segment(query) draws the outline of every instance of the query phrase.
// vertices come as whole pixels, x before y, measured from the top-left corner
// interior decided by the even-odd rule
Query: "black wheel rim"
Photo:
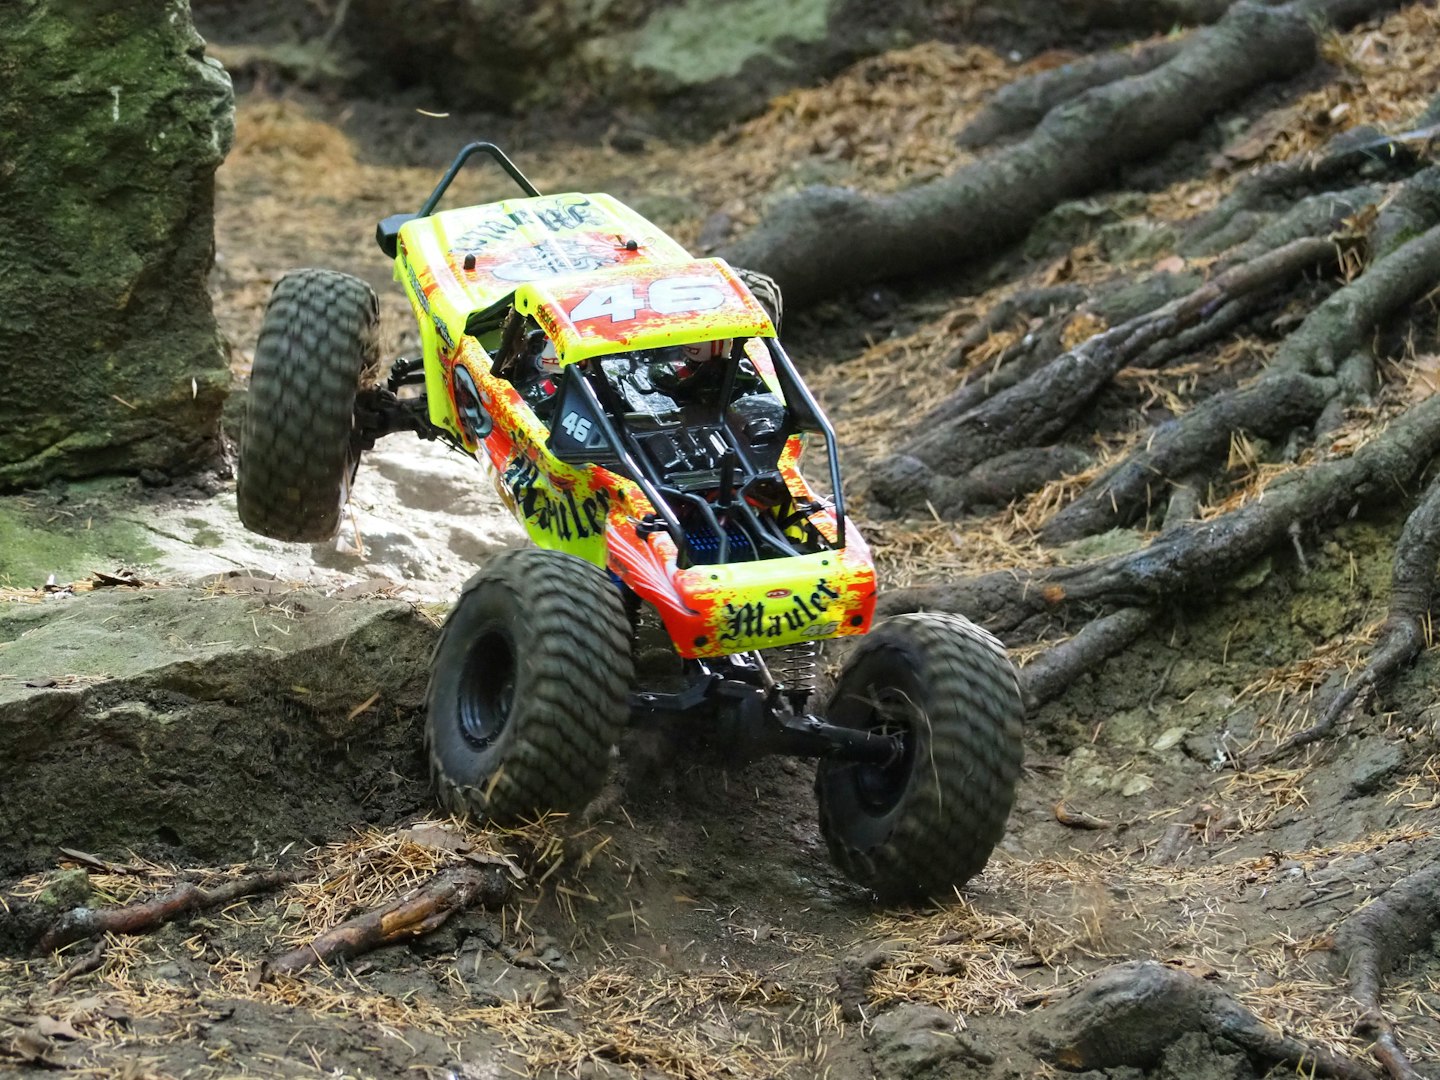
[[[458,716],[460,732],[467,743],[478,749],[489,747],[506,727],[514,701],[516,676],[514,651],[508,637],[492,631],[477,638],[467,653],[458,688]]]
[[[860,763],[853,766],[852,777],[858,801],[863,808],[876,816],[886,814],[897,805],[909,785],[910,772],[913,766],[915,739],[915,707],[907,695],[894,687],[871,687],[864,700],[868,714],[857,717],[854,725],[875,733],[899,738],[901,751],[887,764]]]

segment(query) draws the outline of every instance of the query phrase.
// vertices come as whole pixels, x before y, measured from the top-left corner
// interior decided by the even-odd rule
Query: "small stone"
[[[1136,774],[1128,779],[1121,788],[1120,792],[1123,797],[1133,797],[1150,789],[1155,785],[1152,778],[1143,774]]]
[[[1403,764],[1404,752],[1400,745],[1375,739],[1367,739],[1359,746],[1347,765],[1348,797],[1354,798],[1375,793],[1387,778]]]
[[[1175,726],[1165,730],[1161,735],[1156,738],[1152,744],[1152,748],[1157,751],[1167,750],[1181,743],[1188,734],[1188,729],[1182,726]]]

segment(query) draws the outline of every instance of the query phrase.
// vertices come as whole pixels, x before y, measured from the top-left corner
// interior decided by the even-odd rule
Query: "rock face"
[[[185,0],[11,0],[0,10],[0,235],[5,238],[0,280],[0,490],[38,484],[53,478],[186,467],[211,452],[228,378],[205,284],[213,254],[213,174],[229,147],[234,123],[230,78],[205,58]]]
[[[242,859],[276,851],[286,843],[320,838],[363,821],[385,821],[427,806],[419,721],[435,628],[407,604],[383,600],[338,600],[264,585],[262,590],[233,593],[180,589],[92,593],[42,603],[0,602],[0,837],[0,873],[53,866],[57,844],[122,857],[126,850],[163,850],[182,858]]]
[[[546,0],[521,6],[502,0],[443,0],[427,5],[423,20],[408,6],[389,0],[356,0],[342,35],[363,60],[402,83],[432,86],[440,100],[498,108],[532,105],[570,107],[598,101],[645,110],[657,107],[669,117],[708,127],[758,109],[775,92],[831,73],[855,59],[909,42],[909,35],[931,25],[927,13],[936,0],[877,3],[872,0],[624,0]]]

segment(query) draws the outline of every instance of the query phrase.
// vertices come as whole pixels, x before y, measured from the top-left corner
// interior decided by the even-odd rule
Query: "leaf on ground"
[[[1419,355],[1407,365],[1409,375],[1406,388],[1407,396],[1412,403],[1428,398],[1440,388],[1440,354]]]
[[[400,834],[406,839],[418,846],[431,850],[464,853],[471,851],[474,846],[456,833],[440,825],[428,824],[411,827]]]
[[[1056,820],[1067,827],[1090,830],[1097,830],[1111,827],[1112,823],[1089,813],[1069,807],[1065,799],[1054,804],[1053,813]]]
[[[1211,167],[1219,171],[1228,171],[1235,166],[1248,164],[1260,160],[1283,133],[1297,126],[1296,118],[1290,110],[1279,110],[1264,115],[1247,129],[1243,136],[1226,146],[1210,160]]]
[[[123,874],[144,872],[145,868],[140,865],[116,863],[84,851],[63,846],[58,846],[57,850],[68,859],[89,867],[109,873]]]
[[[26,1063],[33,1064],[54,1065],[49,1055],[55,1050],[55,1045],[48,1039],[32,1028],[22,1028],[11,1033],[6,1040],[0,1043],[0,1051],[17,1058]]]
[[[35,1020],[35,1029],[40,1035],[50,1038],[60,1038],[68,1040],[80,1039],[80,1035],[71,1024],[68,1019],[41,1015]]]

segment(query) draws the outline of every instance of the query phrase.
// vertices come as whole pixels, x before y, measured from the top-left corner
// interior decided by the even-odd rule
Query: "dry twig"
[[[45,954],[77,941],[109,933],[132,934],[144,933],[183,916],[227,904],[239,898],[273,890],[297,880],[299,875],[292,871],[264,871],[232,880],[210,889],[203,889],[191,883],[185,883],[151,900],[111,909],[76,908],[62,915],[42,937],[37,947],[38,954]]]
[[[292,975],[314,965],[359,955],[383,946],[417,937],[437,929],[455,912],[476,905],[494,908],[504,904],[513,895],[513,882],[508,871],[501,865],[483,867],[463,866],[441,872],[424,885],[407,893],[391,903],[346,921],[317,937],[314,941],[283,954],[266,965],[263,978],[269,979],[279,975]]]

